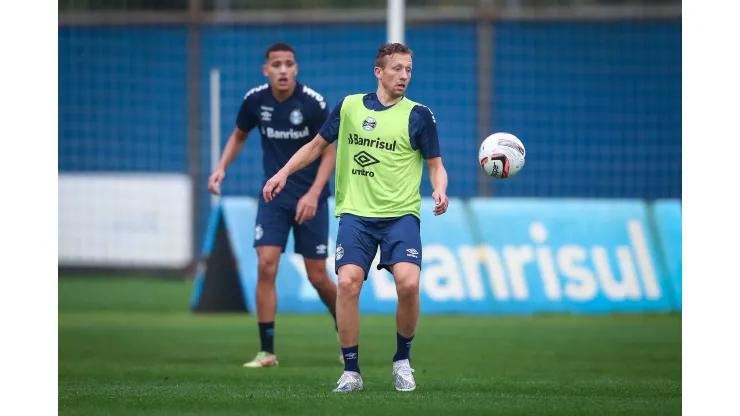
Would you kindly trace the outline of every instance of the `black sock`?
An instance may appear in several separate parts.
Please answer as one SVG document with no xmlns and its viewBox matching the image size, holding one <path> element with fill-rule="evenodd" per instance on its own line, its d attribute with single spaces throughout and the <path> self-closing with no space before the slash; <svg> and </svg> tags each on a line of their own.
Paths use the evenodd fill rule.
<svg viewBox="0 0 740 416">
<path fill-rule="evenodd" d="M 274 354 L 274 322 L 258 322 L 261 346 L 261 350 L 269 353 Z"/>
<path fill-rule="evenodd" d="M 410 350 L 412 342 L 414 337 L 413 334 L 410 338 L 406 338 L 401 335 L 397 333 L 397 349 L 396 353 L 393 358 L 393 362 L 406 359 L 410 360 Z"/>
<path fill-rule="evenodd" d="M 358 358 L 358 345 L 351 347 L 342 347 L 342 353 L 344 357 L 345 367 L 344 371 L 351 371 L 355 372 L 360 373 Z"/>
</svg>

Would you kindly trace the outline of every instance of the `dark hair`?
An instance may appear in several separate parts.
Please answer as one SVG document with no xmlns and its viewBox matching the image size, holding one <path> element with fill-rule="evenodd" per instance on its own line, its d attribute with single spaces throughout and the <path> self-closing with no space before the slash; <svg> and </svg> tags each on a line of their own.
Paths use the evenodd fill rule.
<svg viewBox="0 0 740 416">
<path fill-rule="evenodd" d="M 375 66 L 377 67 L 384 68 L 387 61 L 388 57 L 394 54 L 400 54 L 413 56 L 413 52 L 408 46 L 398 43 L 389 43 L 382 45 L 379 49 L 375 59 Z"/>
<path fill-rule="evenodd" d="M 265 59 L 268 60 L 269 58 L 270 53 L 275 52 L 281 51 L 292 52 L 295 58 L 295 51 L 289 44 L 282 42 L 278 42 L 268 47 L 265 54 Z"/>
</svg>

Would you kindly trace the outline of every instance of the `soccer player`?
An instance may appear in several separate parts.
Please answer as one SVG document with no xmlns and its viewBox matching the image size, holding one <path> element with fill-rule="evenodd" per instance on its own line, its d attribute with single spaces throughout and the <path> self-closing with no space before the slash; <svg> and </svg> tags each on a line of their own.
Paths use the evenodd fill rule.
<svg viewBox="0 0 740 416">
<path fill-rule="evenodd" d="M 435 203 L 434 215 L 446 213 L 448 205 L 446 190 L 448 179 L 441 158 L 434 116 L 428 108 L 404 97 L 412 72 L 412 51 L 405 45 L 394 43 L 381 46 L 376 56 L 374 72 L 378 82 L 377 93 L 349 95 L 339 102 L 317 136 L 300 150 L 264 185 L 263 198 L 272 204 L 280 198 L 292 174 L 296 174 L 311 163 L 336 141 L 338 145 L 335 183 L 336 215 L 340 217 L 336 251 L 336 269 L 339 280 L 337 307 L 338 328 L 346 369 L 337 383 L 336 392 L 360 391 L 363 387 L 358 359 L 359 309 L 359 294 L 378 248 L 381 254 L 378 269 L 385 268 L 393 274 L 398 297 L 396 317 L 397 349 L 393 359 L 393 373 L 397 391 L 411 391 L 417 388 L 410 364 L 410 350 L 419 315 L 419 286 L 422 256 L 420 232 L 420 187 L 424 159 L 428 165 Z"/>
<path fill-rule="evenodd" d="M 308 278 L 334 318 L 336 328 L 336 307 L 337 285 L 329 278 L 326 268 L 329 222 L 329 213 L 327 199 L 330 194 L 328 180 L 335 166 L 336 146 L 326 146 L 322 149 L 320 161 L 314 161 L 288 180 L 283 193 L 269 205 L 260 198 L 255 224 L 254 241 L 258 257 L 258 279 L 256 293 L 258 324 L 261 348 L 255 358 L 243 365 L 251 368 L 278 366 L 274 343 L 274 330 L 277 302 L 275 284 L 280 256 L 284 251 L 292 227 L 295 243 L 294 250 L 303 256 Z M 219 167 L 213 172 L 209 180 L 209 191 L 219 195 L 226 169 L 240 152 L 250 131 L 258 125 L 262 139 L 264 178 L 272 177 L 295 152 L 312 139 L 327 119 L 329 111 L 322 96 L 296 80 L 298 69 L 294 48 L 284 43 L 276 43 L 267 49 L 262 70 L 270 82 L 252 89 L 246 93 L 237 117 L 236 126 L 225 147 Z"/>
</svg>

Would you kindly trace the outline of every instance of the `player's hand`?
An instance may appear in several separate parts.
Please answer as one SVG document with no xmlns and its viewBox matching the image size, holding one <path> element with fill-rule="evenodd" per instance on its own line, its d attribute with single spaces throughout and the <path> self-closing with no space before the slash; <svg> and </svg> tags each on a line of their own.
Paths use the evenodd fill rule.
<svg viewBox="0 0 740 416">
<path fill-rule="evenodd" d="M 297 214 L 295 219 L 298 224 L 301 224 L 311 219 L 315 216 L 318 206 L 318 196 L 312 193 L 313 192 L 308 192 L 299 200 L 297 206 L 296 210 L 296 214 Z"/>
<path fill-rule="evenodd" d="M 221 185 L 225 176 L 225 171 L 222 169 L 216 169 L 209 178 L 208 187 L 209 191 L 215 195 L 220 195 L 220 191 Z"/>
<path fill-rule="evenodd" d="M 435 216 L 445 213 L 448 207 L 449 202 L 448 198 L 445 193 L 446 192 L 435 191 L 432 196 L 435 202 L 434 212 Z"/>
<path fill-rule="evenodd" d="M 279 194 L 285 186 L 287 181 L 287 175 L 280 171 L 267 181 L 263 189 L 263 197 L 266 202 L 270 202 L 273 198 Z"/>
</svg>

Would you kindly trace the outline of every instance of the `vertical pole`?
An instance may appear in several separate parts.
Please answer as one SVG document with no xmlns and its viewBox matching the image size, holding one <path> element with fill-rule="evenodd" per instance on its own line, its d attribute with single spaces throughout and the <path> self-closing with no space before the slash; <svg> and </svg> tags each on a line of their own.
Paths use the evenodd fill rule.
<svg viewBox="0 0 740 416">
<path fill-rule="evenodd" d="M 220 155 L 221 151 L 220 144 L 221 137 L 220 126 L 220 71 L 216 68 L 212 68 L 210 72 L 210 157 L 210 171 L 213 172 L 217 167 L 220 161 Z M 218 203 L 219 199 L 218 195 L 211 195 L 211 208 L 215 207 Z"/>
<path fill-rule="evenodd" d="M 387 42 L 392 43 L 404 43 L 405 25 L 405 0 L 388 0 L 387 7 Z"/>
<path fill-rule="evenodd" d="M 485 16 L 481 16 L 477 21 L 477 94 L 476 100 L 477 108 L 477 133 L 479 146 L 486 137 L 493 133 L 491 119 L 492 119 L 493 87 L 493 21 L 489 18 Z M 478 180 L 478 195 L 482 197 L 492 196 L 493 188 L 493 181 L 480 169 Z M 476 155 L 471 157 L 477 157 L 477 148 Z"/>
<path fill-rule="evenodd" d="M 200 152 L 199 145 L 199 105 L 200 51 L 200 30 L 202 14 L 201 7 L 201 0 L 189 0 L 189 15 L 187 47 L 188 51 L 187 60 L 187 135 L 188 157 L 188 173 L 191 181 L 192 233 L 193 237 L 192 246 L 192 264 L 197 264 L 199 253 L 198 247 L 200 218 L 198 204 L 201 187 L 199 161 Z"/>
</svg>

